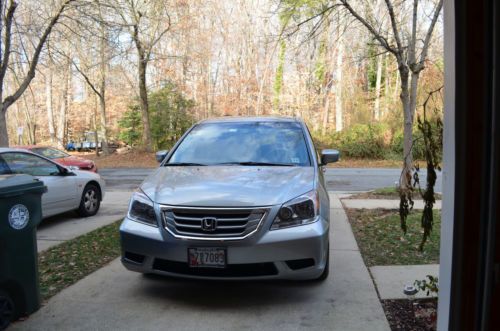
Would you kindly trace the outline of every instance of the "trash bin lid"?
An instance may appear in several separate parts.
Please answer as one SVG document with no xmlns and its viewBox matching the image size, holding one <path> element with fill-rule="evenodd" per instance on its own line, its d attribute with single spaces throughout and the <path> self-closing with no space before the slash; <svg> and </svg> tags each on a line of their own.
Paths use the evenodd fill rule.
<svg viewBox="0 0 500 331">
<path fill-rule="evenodd" d="M 46 192 L 46 187 L 43 182 L 34 177 L 30 175 L 24 174 L 11 174 L 7 175 L 0 175 L 0 198 L 11 196 L 12 194 L 35 193 L 39 193 L 41 194 Z"/>
</svg>

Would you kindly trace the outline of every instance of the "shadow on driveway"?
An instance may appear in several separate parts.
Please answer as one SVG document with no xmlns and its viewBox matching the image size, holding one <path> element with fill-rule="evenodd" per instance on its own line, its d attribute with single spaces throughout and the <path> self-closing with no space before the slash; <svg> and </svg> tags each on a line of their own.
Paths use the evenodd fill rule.
<svg viewBox="0 0 500 331">
<path fill-rule="evenodd" d="M 215 310 L 219 309 L 226 310 L 268 306 L 276 308 L 276 305 L 294 303 L 299 304 L 304 301 L 310 301 L 312 293 L 323 283 L 315 281 L 284 281 L 280 280 L 272 281 L 213 281 L 185 280 L 172 277 L 153 275 L 143 275 L 143 286 L 135 288 L 137 295 L 150 297 L 156 300 L 166 300 L 197 309 L 203 308 Z"/>
</svg>

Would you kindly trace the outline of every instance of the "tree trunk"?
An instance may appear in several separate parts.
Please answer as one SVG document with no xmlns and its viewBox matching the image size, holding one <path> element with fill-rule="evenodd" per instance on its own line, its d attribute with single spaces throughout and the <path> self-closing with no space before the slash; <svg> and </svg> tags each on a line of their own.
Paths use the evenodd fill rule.
<svg viewBox="0 0 500 331">
<path fill-rule="evenodd" d="M 9 146 L 9 142 L 7 128 L 6 116 L 6 112 L 7 111 L 3 110 L 3 106 L 1 107 L 0 108 L 0 147 L 7 147 Z"/>
<path fill-rule="evenodd" d="M 376 121 L 379 121 L 381 116 L 380 111 L 380 106 L 381 88 L 382 66 L 382 55 L 378 55 L 380 56 L 377 56 L 377 66 L 376 81 L 375 94 L 374 113 L 374 117 Z"/>
<path fill-rule="evenodd" d="M 399 85 L 401 81 L 400 72 L 398 69 L 396 72 L 395 86 L 393 91 L 394 91 L 393 97 L 393 101 L 396 101 L 397 99 L 398 92 L 400 91 L 400 85 Z"/>
<path fill-rule="evenodd" d="M 390 90 L 391 80 L 391 78 L 389 70 L 389 57 L 387 53 L 384 57 L 385 58 L 384 62 L 385 68 L 385 79 L 384 84 L 385 82 L 384 91 L 384 106 L 381 114 L 383 118 L 388 112 L 388 102 L 389 98 L 388 98 Z"/>
<path fill-rule="evenodd" d="M 411 121 L 413 125 L 416 110 L 417 100 L 417 93 L 419 77 L 419 72 L 417 73 L 412 73 L 411 77 L 410 96 L 410 101 Z"/>
<path fill-rule="evenodd" d="M 46 104 L 48 124 L 48 127 L 50 138 L 51 143 L 54 143 L 56 139 L 55 134 L 54 120 L 52 92 L 52 69 L 49 67 L 48 71 L 45 76 L 46 98 Z"/>
<path fill-rule="evenodd" d="M 107 136 L 106 109 L 106 104 L 104 95 L 101 96 L 103 97 L 99 97 L 100 111 L 99 110 L 100 123 L 102 135 L 101 139 L 102 141 L 102 151 L 104 155 L 109 155 Z M 101 90 L 101 93 L 104 93 L 104 90 Z"/>
<path fill-rule="evenodd" d="M 146 82 L 146 78 L 147 60 L 140 56 L 138 63 L 139 77 L 139 87 L 140 105 L 143 125 L 142 142 L 143 148 L 148 152 L 152 151 L 152 142 L 150 126 L 149 115 L 149 108 L 147 91 Z"/>
<path fill-rule="evenodd" d="M 98 121 L 97 118 L 98 117 L 97 112 L 97 105 L 95 101 L 94 102 L 94 110 L 93 123 L 94 131 L 95 149 L 95 154 L 98 158 L 99 156 L 99 139 L 97 121 Z M 101 99 L 98 97 L 97 95 L 98 99 Z"/>
<path fill-rule="evenodd" d="M 401 89 L 401 93 L 400 97 L 403 107 L 403 117 L 404 121 L 403 134 L 403 172 L 400 181 L 400 186 L 403 190 L 407 190 L 411 185 L 411 171 L 413 160 L 412 154 L 413 134 L 413 119 L 411 105 L 411 99 L 409 91 L 409 77 L 408 68 L 400 65 Z"/>
<path fill-rule="evenodd" d="M 273 107 L 271 111 L 272 114 L 279 113 L 280 103 L 280 99 L 283 86 L 283 74 L 285 58 L 286 48 L 286 43 L 283 39 L 280 42 L 280 48 L 278 56 L 278 63 L 275 76 L 274 87 L 274 94 Z"/>
<path fill-rule="evenodd" d="M 336 131 L 338 132 L 343 130 L 343 118 L 342 95 L 342 78 L 343 56 L 343 50 L 344 46 L 341 36 L 338 41 L 337 50 L 336 68 L 335 91 L 335 111 Z"/>
<path fill-rule="evenodd" d="M 100 106 L 99 108 L 100 126 L 102 137 L 101 136 L 102 144 L 102 151 L 104 155 L 109 155 L 108 144 L 108 138 L 106 116 L 106 102 L 105 98 L 106 88 L 106 76 L 107 62 L 106 55 L 107 37 L 105 27 L 101 26 L 102 31 L 101 35 L 100 46 L 100 84 L 99 88 L 100 92 L 99 99 Z"/>
<path fill-rule="evenodd" d="M 330 100 L 330 95 L 328 86 L 327 85 L 325 92 L 324 110 L 323 117 L 322 134 L 326 134 L 327 129 L 329 120 L 329 116 Z"/>
<path fill-rule="evenodd" d="M 69 89 L 70 89 L 71 69 L 71 62 L 69 59 L 67 63 L 66 71 L 63 75 L 64 79 L 63 80 L 63 85 L 62 92 L 60 109 L 59 114 L 59 118 L 56 137 L 57 137 L 57 144 L 59 148 L 64 149 L 65 138 L 66 120 L 66 115 L 69 103 L 70 94 Z"/>
</svg>

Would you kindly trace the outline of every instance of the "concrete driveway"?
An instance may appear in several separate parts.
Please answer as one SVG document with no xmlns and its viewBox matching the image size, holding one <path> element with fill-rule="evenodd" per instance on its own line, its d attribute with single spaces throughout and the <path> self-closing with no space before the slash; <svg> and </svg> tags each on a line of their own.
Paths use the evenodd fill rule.
<svg viewBox="0 0 500 331">
<path fill-rule="evenodd" d="M 75 212 L 70 212 L 66 213 L 42 220 L 37 230 L 38 250 L 40 252 L 58 244 L 64 241 L 69 240 L 98 228 L 111 223 L 124 217 L 127 211 L 131 192 L 127 191 L 113 191 L 106 192 L 99 211 L 95 216 L 84 218 L 78 217 Z"/>
<path fill-rule="evenodd" d="M 189 281 L 161 277 L 145 276 L 125 270 L 118 259 L 56 295 L 39 311 L 22 322 L 18 322 L 11 326 L 13 330 L 185 330 L 355 330 L 389 330 L 389 326 L 377 296 L 375 288 L 363 261 L 345 214 L 336 195 L 332 195 L 331 266 L 330 276 L 325 282 L 229 282 Z"/>
</svg>

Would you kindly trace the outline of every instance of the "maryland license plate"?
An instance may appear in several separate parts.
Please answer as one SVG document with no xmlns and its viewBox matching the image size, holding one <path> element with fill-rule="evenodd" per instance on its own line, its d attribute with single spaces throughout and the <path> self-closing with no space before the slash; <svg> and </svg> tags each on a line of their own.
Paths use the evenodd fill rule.
<svg viewBox="0 0 500 331">
<path fill-rule="evenodd" d="M 188 248 L 188 262 L 190 267 L 195 267 L 218 268 L 226 268 L 226 250 L 223 248 L 210 248 L 204 247 L 202 248 Z"/>
</svg>

